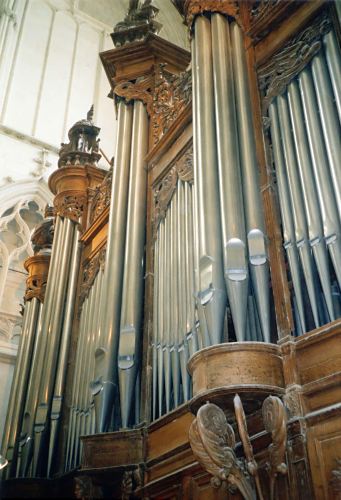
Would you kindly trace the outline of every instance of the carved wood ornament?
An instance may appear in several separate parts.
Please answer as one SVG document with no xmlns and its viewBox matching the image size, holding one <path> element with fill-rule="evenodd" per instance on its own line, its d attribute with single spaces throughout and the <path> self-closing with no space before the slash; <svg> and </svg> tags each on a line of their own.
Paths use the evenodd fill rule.
<svg viewBox="0 0 341 500">
<path fill-rule="evenodd" d="M 86 299 L 98 273 L 100 269 L 104 270 L 106 250 L 106 245 L 91 259 L 87 263 L 83 268 L 82 281 L 80 289 L 79 309 L 79 313 L 80 313 L 84 300 Z"/>
<path fill-rule="evenodd" d="M 257 498 L 248 473 L 254 477 L 259 500 L 264 499 L 258 475 L 258 466 L 254 457 L 251 443 L 246 424 L 246 420 L 242 403 L 237 394 L 234 400 L 235 411 L 238 428 L 247 464 L 246 471 L 242 460 L 238 460 L 234 450 L 236 446 L 234 432 L 231 426 L 227 421 L 223 410 L 214 404 L 207 403 L 201 407 L 191 425 L 189 432 L 189 439 L 193 454 L 206 471 L 213 475 L 212 486 L 219 487 L 225 482 L 233 489 L 237 488 L 245 500 L 253 500 Z M 272 443 L 269 447 L 269 459 L 268 468 L 270 479 L 270 499 L 274 500 L 274 489 L 276 477 L 279 473 L 284 474 L 288 471 L 284 462 L 287 442 L 285 408 L 279 397 L 269 396 L 264 401 L 262 410 L 265 429 L 271 433 Z"/>
<path fill-rule="evenodd" d="M 187 182 L 193 183 L 193 148 L 192 143 L 179 158 L 174 163 L 169 171 L 154 188 L 154 208 L 153 231 L 154 237 L 156 237 L 156 232 L 159 225 L 166 215 L 167 209 L 175 191 L 178 179 Z"/>
<path fill-rule="evenodd" d="M 272 57 L 269 62 L 259 68 L 258 73 L 259 87 L 264 93 L 263 106 L 266 111 L 273 98 L 282 93 L 293 78 L 298 75 L 316 54 L 318 53 L 322 46 L 322 37 L 329 32 L 332 26 L 331 21 L 326 13 L 322 16 L 318 16 L 313 23 L 298 35 L 292 39 Z"/>
<path fill-rule="evenodd" d="M 112 175 L 112 167 L 106 175 L 103 180 L 101 184 L 94 189 L 92 200 L 91 202 L 90 217 L 89 221 L 90 225 L 96 220 L 99 216 L 110 204 L 111 197 Z"/>
</svg>

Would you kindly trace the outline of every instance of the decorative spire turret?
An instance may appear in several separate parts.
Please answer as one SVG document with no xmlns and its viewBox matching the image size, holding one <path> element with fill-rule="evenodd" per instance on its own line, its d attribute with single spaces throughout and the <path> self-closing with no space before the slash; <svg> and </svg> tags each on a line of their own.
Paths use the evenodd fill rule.
<svg viewBox="0 0 341 500">
<path fill-rule="evenodd" d="M 99 153 L 99 140 L 97 137 L 100 131 L 100 128 L 94 125 L 93 120 L 94 108 L 93 104 L 88 112 L 86 119 L 82 119 L 74 124 L 69 131 L 68 136 L 70 141 L 67 145 L 62 143 L 59 155 L 58 167 L 60 168 L 65 166 L 81 164 L 97 164 L 97 163 L 101 156 Z"/>
</svg>

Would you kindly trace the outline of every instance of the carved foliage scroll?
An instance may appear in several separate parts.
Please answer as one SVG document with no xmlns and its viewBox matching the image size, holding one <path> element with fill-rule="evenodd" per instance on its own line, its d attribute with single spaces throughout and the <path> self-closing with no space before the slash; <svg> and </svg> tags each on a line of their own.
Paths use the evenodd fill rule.
<svg viewBox="0 0 341 500">
<path fill-rule="evenodd" d="M 106 247 L 104 247 L 84 266 L 83 271 L 82 281 L 80 291 L 80 295 L 79 308 L 81 309 L 82 305 L 84 301 L 87 297 L 92 286 L 99 271 L 99 270 L 104 268 L 105 261 Z"/>
<path fill-rule="evenodd" d="M 212 482 L 212 486 L 219 487 L 226 482 L 232 490 L 237 488 L 245 499 L 256 499 L 256 493 L 251 483 L 249 474 L 254 477 L 258 498 L 262 500 L 264 497 L 258 475 L 258 466 L 254 456 L 247 428 L 243 405 L 237 394 L 234 400 L 235 411 L 238 428 L 246 459 L 247 467 L 244 466 L 244 462 L 236 457 L 234 450 L 236 442 L 233 429 L 227 422 L 224 412 L 216 405 L 207 403 L 200 408 L 190 428 L 189 439 L 193 454 L 206 471 L 213 475 Z M 279 397 L 269 396 L 264 401 L 262 411 L 265 429 L 271 434 L 272 442 L 268 449 L 269 453 L 268 471 L 270 478 L 270 500 L 274 500 L 275 481 L 278 474 L 285 474 L 287 470 L 285 459 L 287 443 L 287 436 L 285 408 Z"/>
<path fill-rule="evenodd" d="M 161 220 L 165 217 L 167 209 L 176 188 L 178 178 L 183 181 L 193 183 L 193 148 L 191 144 L 181 157 L 176 160 L 169 171 L 165 176 L 154 188 L 154 217 L 153 224 L 154 236 L 156 231 Z"/>
<path fill-rule="evenodd" d="M 112 175 L 112 170 L 111 168 L 104 178 L 101 184 L 95 188 L 92 200 L 91 206 L 90 221 L 91 225 L 99 216 L 110 204 L 111 195 Z"/>
<path fill-rule="evenodd" d="M 320 16 L 302 32 L 292 39 L 271 58 L 270 61 L 263 66 L 258 71 L 258 76 L 260 89 L 264 91 L 265 96 L 263 100 L 263 105 L 266 110 L 273 98 L 283 92 L 289 83 L 310 61 L 319 51 L 322 45 L 322 38 L 331 28 L 331 22 L 327 14 Z"/>
<path fill-rule="evenodd" d="M 70 192 L 61 193 L 56 196 L 54 201 L 55 213 L 60 216 L 69 218 L 75 222 L 79 222 L 85 208 L 87 204 L 87 198 L 86 194 L 82 191 L 68 191 Z"/>
<path fill-rule="evenodd" d="M 217 12 L 231 16 L 231 17 L 238 18 L 239 9 L 237 1 L 231 0 L 185 0 L 185 4 L 184 8 L 186 16 L 186 24 L 190 29 L 196 16 L 204 13 L 205 12 Z"/>
<path fill-rule="evenodd" d="M 155 84 L 152 113 L 151 117 L 152 123 L 152 129 L 154 144 L 166 133 L 170 126 L 180 114 L 191 100 L 192 90 L 192 86 L 191 71 L 186 71 L 176 75 L 170 73 L 165 70 L 165 65 L 160 64 L 156 67 Z"/>
</svg>

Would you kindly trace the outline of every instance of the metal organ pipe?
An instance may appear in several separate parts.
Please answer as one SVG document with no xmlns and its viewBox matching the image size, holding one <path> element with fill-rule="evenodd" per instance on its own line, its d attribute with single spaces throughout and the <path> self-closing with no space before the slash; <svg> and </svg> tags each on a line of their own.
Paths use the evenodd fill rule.
<svg viewBox="0 0 341 500">
<path fill-rule="evenodd" d="M 341 137 L 340 122 L 335 107 L 331 82 L 328 73 L 326 62 L 322 50 L 313 59 L 311 64 L 313 77 L 316 93 L 319 109 L 319 116 L 321 121 L 326 149 L 329 162 L 329 166 L 339 217 L 341 221 L 341 171 L 340 167 L 341 147 Z"/>
<path fill-rule="evenodd" d="M 308 229 L 310 245 L 313 253 L 323 292 L 328 309 L 333 312 L 329 271 L 328 256 L 326 250 L 324 239 L 322 222 L 312 164 L 307 135 L 304 125 L 304 118 L 301 100 L 297 81 L 293 80 L 288 87 L 288 101 L 296 153 L 299 174 Z"/>
<path fill-rule="evenodd" d="M 51 256 L 49 278 L 47 282 L 41 327 L 41 335 L 39 339 L 39 345 L 35 351 L 27 394 L 20 440 L 20 451 L 21 455 L 20 476 L 28 476 L 34 450 L 34 426 L 37 408 L 39 401 L 39 389 L 36 382 L 40 380 L 43 369 L 45 354 L 50 338 L 55 295 L 56 293 L 57 280 L 60 272 L 59 265 L 61 250 L 64 244 L 64 220 L 58 215 L 55 222 L 54 241 Z M 36 473 L 33 469 L 31 473 Z"/>
<path fill-rule="evenodd" d="M 109 219 L 103 300 L 102 306 L 103 330 L 103 344 L 96 352 L 96 375 L 99 389 L 95 397 L 97 432 L 104 432 L 109 430 L 116 391 L 117 391 L 117 355 L 118 351 L 122 289 L 123 283 L 123 269 L 125 245 L 129 176 L 129 169 L 131 146 L 132 124 L 133 107 L 121 101 L 118 106 L 118 129 L 115 159 L 113 170 L 112 190 Z"/>
<path fill-rule="evenodd" d="M 341 231 L 337 207 L 330 175 L 327 168 L 328 161 L 318 114 L 318 108 L 310 68 L 306 68 L 299 74 L 299 80 L 301 95 L 306 123 L 307 131 L 318 194 L 324 230 L 325 239 L 333 264 L 340 288 L 341 288 L 341 243 L 340 241 Z"/>
<path fill-rule="evenodd" d="M 284 96 L 278 96 L 277 101 L 278 113 L 283 145 L 283 149 L 286 165 L 287 175 L 290 193 L 295 231 L 295 238 L 300 257 L 311 306 L 316 327 L 320 326 L 318 311 L 317 297 L 314 280 L 314 274 L 313 265 L 310 248 L 308 245 L 308 231 L 305 216 L 302 195 L 299 182 L 298 171 L 292 134 L 288 106 Z"/>
<path fill-rule="evenodd" d="M 232 56 L 235 85 L 237 118 L 242 175 L 247 234 L 249 260 L 252 280 L 264 340 L 270 342 L 270 319 L 269 296 L 269 275 L 264 227 L 264 219 L 258 177 L 258 171 L 254 136 L 253 131 L 252 115 L 244 48 L 242 32 L 239 26 L 234 21 L 231 25 Z"/>
<path fill-rule="evenodd" d="M 331 81 L 334 93 L 334 96 L 338 111 L 339 118 L 341 121 L 341 62 L 340 51 L 336 37 L 334 32 L 331 30 L 324 36 L 323 41 L 325 53 Z"/>
<path fill-rule="evenodd" d="M 226 17 L 220 14 L 213 14 L 211 18 L 215 108 L 217 135 L 217 140 L 220 202 L 223 240 L 224 274 L 228 298 L 234 324 L 237 340 L 241 341 L 245 340 L 245 329 L 247 313 L 248 283 L 248 268 L 246 254 L 244 213 L 240 171 L 239 149 L 235 106 L 233 73 L 232 68 L 229 23 Z"/>
<path fill-rule="evenodd" d="M 199 287 L 197 293 L 198 307 L 203 309 L 200 327 L 201 332 L 204 328 L 203 338 L 206 345 L 219 343 L 222 338 L 226 301 L 226 295 L 223 274 L 222 250 L 220 212 L 218 195 L 219 189 L 215 134 L 214 110 L 212 58 L 211 37 L 211 25 L 209 19 L 200 15 L 195 21 L 194 34 L 195 56 L 193 76 L 195 92 L 195 103 L 194 107 L 195 123 L 194 131 L 196 152 L 194 157 L 195 167 L 195 179 L 194 188 L 196 192 L 197 219 L 199 230 Z"/>
<path fill-rule="evenodd" d="M 148 142 L 148 115 L 144 104 L 140 101 L 134 101 L 134 107 L 131 152 L 127 223 L 125 252 L 120 334 L 118 356 L 118 369 L 122 426 L 127 428 L 133 405 L 135 388 L 139 363 L 142 320 L 144 273 L 144 253 L 147 185 L 146 184 L 146 172 L 144 158 L 147 152 Z"/>
<path fill-rule="evenodd" d="M 271 103 L 269 110 L 269 114 L 271 122 L 271 134 L 276 171 L 276 175 L 282 220 L 283 227 L 284 245 L 287 254 L 297 305 L 301 327 L 304 333 L 306 330 L 303 296 L 300 277 L 300 270 L 297 246 L 295 244 L 295 233 L 290 204 L 290 198 L 286 175 L 285 161 L 281 143 L 281 136 L 276 103 Z"/>
</svg>

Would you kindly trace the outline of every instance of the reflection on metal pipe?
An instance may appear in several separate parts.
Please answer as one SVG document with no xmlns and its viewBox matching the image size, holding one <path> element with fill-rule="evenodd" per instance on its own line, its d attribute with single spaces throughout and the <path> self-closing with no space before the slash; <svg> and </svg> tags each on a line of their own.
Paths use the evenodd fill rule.
<svg viewBox="0 0 341 500">
<path fill-rule="evenodd" d="M 233 74 L 232 69 L 229 22 L 222 14 L 213 14 L 211 18 L 212 30 L 212 43 L 215 107 L 217 134 L 220 203 L 222 224 L 224 266 L 226 287 L 237 340 L 241 341 L 245 340 L 245 332 L 248 290 L 248 273 L 245 243 L 245 224 L 240 172 L 239 150 L 235 108 Z"/>
<path fill-rule="evenodd" d="M 146 206 L 146 172 L 144 158 L 147 152 L 148 140 L 148 116 L 144 104 L 140 101 L 135 101 L 134 108 L 130 170 L 129 193 L 124 269 L 120 334 L 118 357 L 118 363 L 122 427 L 127 427 L 132 412 L 138 367 L 141 338 L 143 298 L 144 253 Z"/>
<path fill-rule="evenodd" d="M 39 390 L 39 397 L 34 426 L 34 434 L 33 475 L 45 474 L 45 470 L 47 463 L 46 457 L 49 435 L 48 420 L 52 402 L 54 382 L 56 371 L 61 333 L 61 329 L 64 309 L 66 290 L 74 231 L 75 223 L 67 218 L 64 222 L 63 246 L 61 248 L 61 256 L 58 267 L 58 277 L 53 307 L 53 312 L 51 316 L 50 333 L 49 341 L 46 347 L 43 366 L 42 367 Z"/>
<path fill-rule="evenodd" d="M 58 364 L 54 386 L 54 390 L 52 402 L 50 421 L 50 435 L 48 448 L 49 448 L 47 476 L 50 476 L 52 461 L 56 450 L 58 431 L 61 415 L 67 365 L 67 360 L 71 337 L 71 331 L 74 312 L 75 298 L 79 268 L 80 256 L 81 249 L 79 241 L 79 232 L 77 227 L 74 227 L 74 233 L 73 237 L 71 258 L 69 272 L 69 279 L 67 287 L 67 292 L 65 308 L 65 312 L 63 316 L 63 323 L 61 335 L 61 342 L 58 357 Z"/>
<path fill-rule="evenodd" d="M 271 121 L 271 133 L 274 157 L 276 168 L 276 174 L 283 227 L 284 247 L 287 253 L 297 305 L 299 320 L 304 333 L 306 330 L 303 298 L 300 280 L 300 269 L 297 248 L 295 244 L 295 235 L 290 203 L 290 199 L 285 171 L 285 162 L 281 145 L 281 138 L 276 104 L 272 103 L 269 109 L 269 114 Z"/>
<path fill-rule="evenodd" d="M 299 81 L 302 100 L 313 166 L 316 182 L 323 224 L 325 239 L 333 264 L 340 288 L 341 286 L 341 245 L 340 238 L 341 232 L 338 213 L 334 194 L 330 176 L 326 165 L 328 165 L 328 160 L 323 140 L 323 134 L 318 114 L 318 108 L 311 73 L 309 68 L 305 68 L 299 75 Z"/>
<path fill-rule="evenodd" d="M 195 180 L 194 187 L 196 191 L 197 216 L 199 229 L 199 287 L 197 292 L 199 305 L 202 310 L 200 325 L 200 330 L 204 329 L 203 336 L 205 344 L 216 344 L 221 341 L 223 329 L 226 303 L 226 296 L 223 275 L 221 228 L 218 192 L 219 191 L 215 137 L 214 108 L 211 39 L 211 29 L 210 22 L 206 17 L 200 16 L 195 20 L 195 34 L 194 38 L 196 59 L 193 74 L 196 92 L 194 112 L 196 124 L 194 130 L 197 152 L 194 157 L 195 171 Z"/>
<path fill-rule="evenodd" d="M 46 288 L 41 327 L 42 334 L 39 338 L 39 342 L 32 361 L 32 370 L 28 387 L 22 428 L 20 440 L 21 459 L 20 472 L 20 476 L 27 476 L 33 455 L 34 447 L 34 423 L 39 397 L 39 389 L 36 382 L 40 380 L 44 362 L 45 354 L 50 337 L 55 296 L 59 270 L 59 264 L 64 242 L 64 220 L 57 215 L 55 224 L 54 241 L 51 255 L 49 276 Z"/>
<path fill-rule="evenodd" d="M 335 108 L 332 89 L 325 59 L 321 51 L 313 59 L 311 64 L 312 68 L 312 72 L 319 108 L 319 114 L 324 135 L 324 141 L 329 162 L 329 166 L 339 217 L 339 221 L 341 218 L 341 177 L 340 168 L 341 146 L 341 136 L 340 123 Z"/>
<path fill-rule="evenodd" d="M 339 118 L 341 121 L 341 61 L 339 45 L 338 44 L 335 33 L 331 30 L 324 36 L 323 40 L 327 63 L 334 93 L 334 96 L 338 111 Z M 336 1 L 335 4 L 339 4 Z"/>
<path fill-rule="evenodd" d="M 292 81 L 288 88 L 288 100 L 296 152 L 298 168 L 308 229 L 310 246 L 311 246 L 322 287 L 328 310 L 331 316 L 333 313 L 328 258 L 324 240 L 322 223 L 311 159 L 306 131 L 304 125 L 304 116 L 297 81 Z"/>
<path fill-rule="evenodd" d="M 258 176 L 258 171 L 252 117 L 251 105 L 249 93 L 247 72 L 242 32 L 239 26 L 235 22 L 231 24 L 231 34 L 236 101 L 240 154 L 242 169 L 243 186 L 249 258 L 253 289 L 254 289 L 264 340 L 270 343 L 270 317 L 269 294 L 269 275 L 264 226 L 264 220 Z"/>
<path fill-rule="evenodd" d="M 304 275 L 312 311 L 316 327 L 320 326 L 320 323 L 318 314 L 317 297 L 315 286 L 313 264 L 310 249 L 308 245 L 308 231 L 305 217 L 303 201 L 299 181 L 297 163 L 295 153 L 295 149 L 292 136 L 289 113 L 287 102 L 285 96 L 278 96 L 277 101 L 278 113 L 283 145 L 283 151 L 286 164 L 287 174 L 295 231 L 296 244 L 299 252 Z"/>
<path fill-rule="evenodd" d="M 105 279 L 102 308 L 103 306 L 103 342 L 101 347 L 97 349 L 95 358 L 96 368 L 95 373 L 98 385 L 98 392 L 94 395 L 97 414 L 96 419 L 99 432 L 109 431 L 117 386 L 117 373 L 118 336 L 120 321 L 124 255 L 126 232 L 126 224 L 128 193 L 132 122 L 132 106 L 121 101 L 118 106 L 118 130 L 116 147 L 115 162 L 113 169 L 112 189 L 109 220 L 105 272 Z"/>
</svg>

